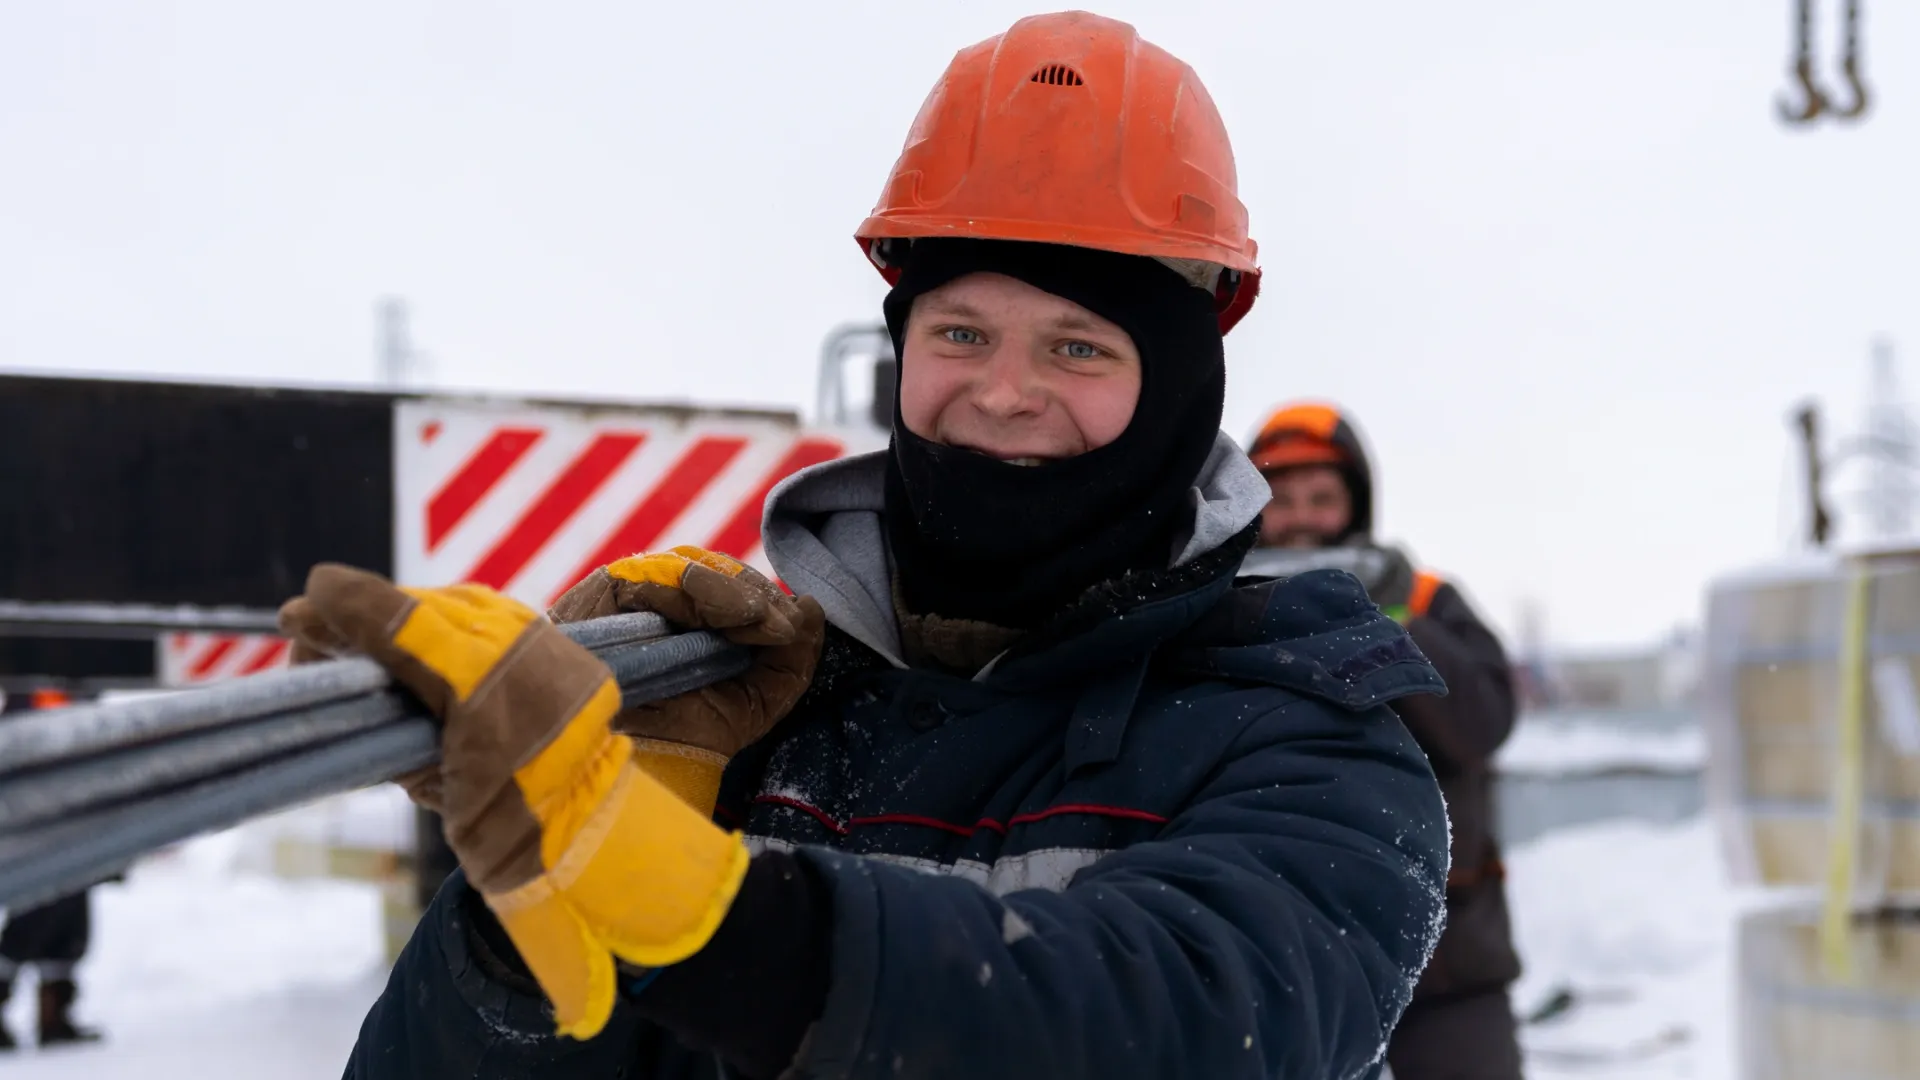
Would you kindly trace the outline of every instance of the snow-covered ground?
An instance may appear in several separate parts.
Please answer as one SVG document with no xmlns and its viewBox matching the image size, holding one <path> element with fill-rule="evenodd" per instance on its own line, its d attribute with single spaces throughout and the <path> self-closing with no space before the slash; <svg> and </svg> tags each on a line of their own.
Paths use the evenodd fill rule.
<svg viewBox="0 0 1920 1080">
<path fill-rule="evenodd" d="M 82 1017 L 107 1029 L 110 1041 L 99 1047 L 43 1055 L 27 1050 L 0 1065 L 4 1080 L 250 1078 L 254 1080 L 331 1080 L 338 1077 L 364 1011 L 383 983 L 378 896 L 371 886 L 329 881 L 280 881 L 252 868 L 262 825 L 200 840 L 135 869 L 128 883 L 95 891 L 96 940 L 83 972 Z M 1516 931 L 1528 970 L 1515 992 L 1516 1009 L 1529 1011 L 1561 985 L 1574 989 L 1578 1003 L 1560 1019 L 1523 1030 L 1535 1078 L 1733 1080 L 1731 946 L 1740 898 L 1723 885 L 1712 832 L 1704 818 L 1675 828 L 1619 823 L 1568 830 L 1509 854 Z M 17 1000 L 9 1018 L 19 1032 L 31 1017 Z M 1640 1060 L 1630 1055 L 1647 1045 L 1658 1048 Z"/>
<path fill-rule="evenodd" d="M 1562 986 L 1573 990 L 1576 1004 L 1558 1019 L 1522 1028 L 1530 1077 L 1735 1080 L 1735 998 L 1734 943 L 1737 917 L 1760 898 L 1727 887 L 1710 822 L 1703 816 L 1673 827 L 1619 821 L 1566 830 L 1510 853 L 1508 863 L 1514 927 L 1527 971 L 1514 991 L 1516 1010 L 1526 1015 Z"/>
<path fill-rule="evenodd" d="M 1497 754 L 1495 765 L 1503 774 L 1558 775 L 1625 770 L 1664 772 L 1688 772 L 1703 769 L 1707 754 L 1706 740 L 1699 726 L 1689 726 L 1667 731 L 1637 731 L 1596 723 L 1547 724 L 1522 722 Z"/>
<path fill-rule="evenodd" d="M 145 1080 L 209 1080 L 216 1077 L 246 1077 L 252 1080 L 337 1080 L 365 1009 L 384 983 L 379 895 L 373 886 L 332 880 L 286 881 L 241 868 L 256 836 L 243 829 L 198 840 L 135 867 L 126 885 L 108 884 L 93 890 L 94 944 L 81 969 L 79 1018 L 107 1030 L 107 1043 L 42 1054 L 28 1049 L 0 1061 L 5 1080 L 86 1080 L 124 1077 Z M 31 1034 L 33 994 L 23 985 L 7 1013 L 15 1035 Z"/>
</svg>

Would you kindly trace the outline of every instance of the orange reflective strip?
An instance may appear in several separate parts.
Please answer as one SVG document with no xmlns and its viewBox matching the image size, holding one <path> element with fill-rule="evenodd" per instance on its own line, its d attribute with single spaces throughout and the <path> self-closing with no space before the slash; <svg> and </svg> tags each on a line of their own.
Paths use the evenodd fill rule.
<svg viewBox="0 0 1920 1080">
<path fill-rule="evenodd" d="M 1408 603 L 1409 614 L 1415 617 L 1425 616 L 1438 589 L 1445 583 L 1442 578 L 1427 571 L 1417 571 Z"/>
<path fill-rule="evenodd" d="M 29 699 L 31 708 L 37 710 L 59 708 L 67 706 L 71 703 L 71 696 L 63 691 L 55 689 L 39 689 L 32 692 Z"/>
</svg>

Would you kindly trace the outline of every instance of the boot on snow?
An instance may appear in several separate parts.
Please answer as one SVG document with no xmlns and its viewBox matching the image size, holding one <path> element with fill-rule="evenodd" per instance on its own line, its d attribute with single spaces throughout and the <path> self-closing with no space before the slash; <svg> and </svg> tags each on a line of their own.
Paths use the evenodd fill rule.
<svg viewBox="0 0 1920 1080">
<path fill-rule="evenodd" d="M 6 1025 L 4 1013 L 5 1008 L 11 997 L 12 989 L 12 982 L 0 983 L 0 1052 L 18 1049 L 18 1044 Z"/>
<path fill-rule="evenodd" d="M 100 1032 L 74 1024 L 71 1015 L 71 1009 L 77 997 L 77 986 L 71 979 L 44 980 L 39 987 L 38 1043 L 41 1047 L 96 1042 L 102 1037 Z"/>
</svg>

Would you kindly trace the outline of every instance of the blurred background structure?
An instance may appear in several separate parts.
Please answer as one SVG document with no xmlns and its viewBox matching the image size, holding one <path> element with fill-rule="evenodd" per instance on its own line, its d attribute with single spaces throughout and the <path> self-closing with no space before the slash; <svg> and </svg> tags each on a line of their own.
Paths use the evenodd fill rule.
<svg viewBox="0 0 1920 1080">
<path fill-rule="evenodd" d="M 1500 822 L 1525 973 L 1516 993 L 1531 1075 L 1763 1080 L 1920 1076 L 1920 744 L 1909 737 L 1920 628 L 1915 431 L 1899 385 L 1920 331 L 1920 6 L 1859 0 L 1551 5 L 1512 0 L 1354 5 L 1228 0 L 1199 8 L 1131 1 L 1100 6 L 1199 69 L 1234 135 L 1268 295 L 1230 344 L 1227 431 L 1244 431 L 1270 402 L 1315 395 L 1364 417 L 1386 489 L 1383 533 L 1416 535 L 1422 561 L 1466 580 L 1512 653 L 1527 711 L 1499 762 Z M 958 45 L 997 32 L 1032 5 L 548 5 L 537 9 L 354 0 L 307 10 L 228 2 L 9 7 L 0 27 L 0 600 L 271 608 L 319 557 L 341 557 L 422 580 L 481 576 L 539 603 L 608 549 L 687 541 L 755 555 L 758 498 L 787 471 L 885 441 L 871 405 L 891 395 L 876 279 L 848 241 L 931 78 Z M 394 789 L 329 800 L 181 846 L 96 889 L 81 1013 L 109 1030 L 104 1045 L 0 1063 L 7 1077 L 333 1076 L 436 875 L 434 840 Z M 285 646 L 261 630 L 73 627 L 0 620 L 0 691 L 94 697 L 200 684 L 281 665 Z M 15 1031 L 31 1027 L 24 994 L 8 1008 Z"/>
</svg>

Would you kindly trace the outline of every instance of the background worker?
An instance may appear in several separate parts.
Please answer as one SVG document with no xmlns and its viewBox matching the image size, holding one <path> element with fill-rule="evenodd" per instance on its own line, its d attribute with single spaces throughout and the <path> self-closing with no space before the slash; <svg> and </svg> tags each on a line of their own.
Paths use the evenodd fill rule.
<svg viewBox="0 0 1920 1080">
<path fill-rule="evenodd" d="M 1518 1080 L 1521 1063 L 1508 989 L 1521 970 L 1512 942 L 1499 846 L 1494 834 L 1492 759 L 1513 728 L 1517 708 L 1505 652 L 1456 587 L 1429 571 L 1416 569 L 1403 551 L 1374 539 L 1375 486 L 1371 466 L 1355 425 L 1331 405 L 1303 402 L 1276 409 L 1255 437 L 1249 455 L 1270 484 L 1271 500 L 1261 514 L 1260 544 L 1243 569 L 1249 573 L 1284 576 L 1312 567 L 1337 566 L 1356 575 L 1383 611 L 1403 624 L 1446 681 L 1446 696 L 1420 695 L 1399 699 L 1393 706 L 1428 756 L 1444 792 L 1451 824 L 1452 857 L 1446 892 L 1447 927 L 1392 1040 L 1388 1056 L 1396 1080 Z"/>
</svg>

